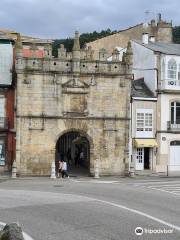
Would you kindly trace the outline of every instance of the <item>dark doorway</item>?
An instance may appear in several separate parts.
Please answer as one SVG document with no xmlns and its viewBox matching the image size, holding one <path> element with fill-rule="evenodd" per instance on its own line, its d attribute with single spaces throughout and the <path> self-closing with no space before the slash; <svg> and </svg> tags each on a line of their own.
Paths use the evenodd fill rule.
<svg viewBox="0 0 180 240">
<path fill-rule="evenodd" d="M 150 149 L 148 148 L 144 148 L 144 169 L 150 169 L 150 156 L 149 158 L 150 153 Z"/>
<path fill-rule="evenodd" d="M 58 168 L 58 161 L 61 160 L 65 160 L 67 163 L 69 172 L 72 174 L 77 174 L 75 175 L 82 173 L 89 173 L 90 157 L 90 145 L 88 140 L 85 135 L 84 136 L 81 132 L 75 131 L 71 131 L 62 135 L 58 140 L 56 146 L 56 168 Z"/>
</svg>

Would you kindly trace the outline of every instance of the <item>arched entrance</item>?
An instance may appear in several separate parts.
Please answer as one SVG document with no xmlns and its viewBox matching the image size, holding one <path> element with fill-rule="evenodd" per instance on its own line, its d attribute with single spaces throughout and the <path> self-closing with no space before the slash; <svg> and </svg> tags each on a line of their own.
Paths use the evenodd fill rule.
<svg viewBox="0 0 180 240">
<path fill-rule="evenodd" d="M 89 174 L 90 162 L 90 143 L 85 133 L 81 132 L 77 130 L 71 130 L 62 134 L 59 138 L 56 144 L 56 169 L 58 169 L 58 161 L 60 160 L 64 160 L 67 162 L 68 166 L 68 170 L 70 174 L 71 175 Z"/>
</svg>

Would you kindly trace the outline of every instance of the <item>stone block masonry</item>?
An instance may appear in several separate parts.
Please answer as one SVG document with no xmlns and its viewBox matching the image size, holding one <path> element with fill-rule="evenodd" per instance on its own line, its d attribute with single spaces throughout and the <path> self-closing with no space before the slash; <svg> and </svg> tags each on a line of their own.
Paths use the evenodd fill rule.
<svg viewBox="0 0 180 240">
<path fill-rule="evenodd" d="M 72 53 L 67 53 L 62 44 L 58 50 L 59 55 L 57 60 L 47 53 L 43 59 L 31 57 L 26 58 L 22 56 L 22 45 L 19 37 L 16 49 L 17 96 L 16 117 L 16 154 L 17 170 L 20 175 L 50 175 L 51 167 L 51 162 L 55 159 L 56 145 L 59 138 L 62 134 L 75 131 L 86 137 L 90 146 L 89 173 L 93 175 L 95 160 L 99 159 L 99 169 L 100 175 L 123 175 L 128 165 L 129 158 L 128 153 L 129 117 L 130 93 L 132 77 L 131 71 L 132 63 L 132 51 L 130 43 L 126 54 L 121 62 L 114 56 L 112 62 L 108 62 L 105 48 L 100 50 L 98 59 L 94 58 L 91 48 L 81 50 L 79 46 L 79 36 L 76 31 Z"/>
</svg>

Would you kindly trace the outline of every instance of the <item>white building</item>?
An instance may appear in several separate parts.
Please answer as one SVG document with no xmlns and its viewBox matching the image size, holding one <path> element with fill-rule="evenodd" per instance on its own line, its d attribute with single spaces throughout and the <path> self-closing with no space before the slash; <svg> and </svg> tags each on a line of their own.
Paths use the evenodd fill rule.
<svg viewBox="0 0 180 240">
<path fill-rule="evenodd" d="M 178 44 L 155 42 L 153 37 L 150 42 L 147 34 L 144 34 L 143 38 L 143 42 L 136 40 L 132 40 L 133 56 L 133 70 L 135 79 L 144 78 L 144 81 L 147 86 L 152 92 L 155 97 L 157 97 L 156 124 L 156 132 L 155 136 L 158 144 L 156 165 L 153 169 L 157 172 L 168 172 L 172 174 L 175 173 L 180 172 L 180 45 Z M 146 133 L 142 132 L 142 136 L 146 136 Z"/>
<path fill-rule="evenodd" d="M 132 140 L 131 146 L 132 150 L 131 166 L 135 167 L 136 172 L 144 170 L 148 170 L 155 171 L 156 161 L 157 143 L 155 138 L 156 136 L 156 110 L 157 98 L 155 97 L 153 92 L 149 89 L 145 83 L 143 77 L 142 79 L 134 80 L 132 84 L 132 93 L 131 108 L 132 130 L 131 136 Z"/>
</svg>

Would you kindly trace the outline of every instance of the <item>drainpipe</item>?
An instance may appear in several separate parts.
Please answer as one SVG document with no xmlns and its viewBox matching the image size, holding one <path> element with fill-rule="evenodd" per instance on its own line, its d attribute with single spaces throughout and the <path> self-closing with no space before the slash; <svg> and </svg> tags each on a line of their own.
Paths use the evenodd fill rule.
<svg viewBox="0 0 180 240">
<path fill-rule="evenodd" d="M 133 116 L 133 99 L 131 96 L 130 109 L 130 118 L 129 137 L 130 141 L 129 139 L 129 176 L 132 177 L 134 176 L 135 171 L 133 159 L 133 151 L 132 153 L 133 145 L 132 136 L 132 132 L 133 126 L 132 128 Z"/>
</svg>

